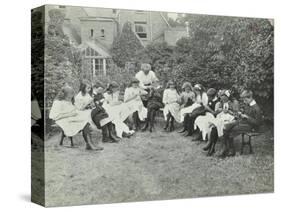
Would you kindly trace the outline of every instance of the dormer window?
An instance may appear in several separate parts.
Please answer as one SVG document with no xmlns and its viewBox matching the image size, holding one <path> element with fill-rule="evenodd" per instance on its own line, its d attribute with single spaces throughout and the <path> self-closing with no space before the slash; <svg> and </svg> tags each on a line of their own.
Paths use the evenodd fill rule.
<svg viewBox="0 0 281 212">
<path fill-rule="evenodd" d="M 101 38 L 105 38 L 105 30 L 103 29 L 101 29 Z"/>
<path fill-rule="evenodd" d="M 148 38 L 147 37 L 147 23 L 145 22 L 135 22 L 135 31 L 139 38 L 144 39 Z"/>
<path fill-rule="evenodd" d="M 92 28 L 90 31 L 90 37 L 93 38 L 94 36 L 94 30 Z"/>
<path fill-rule="evenodd" d="M 112 13 L 115 14 L 117 13 L 117 10 L 116 9 L 112 9 Z"/>
</svg>

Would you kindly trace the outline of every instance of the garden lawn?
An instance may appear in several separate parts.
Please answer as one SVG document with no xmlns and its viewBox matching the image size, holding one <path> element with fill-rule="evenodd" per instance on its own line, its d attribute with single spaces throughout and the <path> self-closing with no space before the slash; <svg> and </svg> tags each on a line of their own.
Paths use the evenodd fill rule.
<svg viewBox="0 0 281 212">
<path fill-rule="evenodd" d="M 273 136 L 271 131 L 253 140 L 254 155 L 240 155 L 222 160 L 215 157 L 207 157 L 201 148 L 206 144 L 193 142 L 190 137 L 186 138 L 176 132 L 168 133 L 162 131 L 162 124 L 157 123 L 158 127 L 154 133 L 146 132 L 139 132 L 130 139 L 125 139 L 117 144 L 102 144 L 105 149 L 101 152 L 87 151 L 81 135 L 77 135 L 74 140 L 75 147 L 70 149 L 70 142 L 65 140 L 64 146 L 59 146 L 59 133 L 46 140 L 45 153 L 46 206 L 53 206 L 74 205 L 100 203 L 124 202 L 184 198 L 224 195 L 230 195 L 274 192 L 274 173 Z M 236 138 L 236 148 L 240 148 L 240 138 Z M 101 133 L 97 132 L 96 139 L 101 139 Z M 221 145 L 217 145 L 218 150 Z"/>
</svg>

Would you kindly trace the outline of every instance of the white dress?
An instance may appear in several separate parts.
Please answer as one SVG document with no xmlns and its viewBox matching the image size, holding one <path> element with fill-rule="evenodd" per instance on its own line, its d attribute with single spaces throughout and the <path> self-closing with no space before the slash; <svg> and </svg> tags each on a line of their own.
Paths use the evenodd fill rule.
<svg viewBox="0 0 281 212">
<path fill-rule="evenodd" d="M 180 97 L 176 89 L 165 89 L 163 95 L 163 102 L 165 105 L 163 112 L 165 120 L 167 120 L 167 116 L 169 112 L 170 112 L 172 116 L 173 116 L 176 121 L 180 123 L 181 122 L 180 115 L 180 105 L 178 104 Z"/>
<path fill-rule="evenodd" d="M 145 85 L 154 83 L 154 82 L 158 81 L 158 79 L 153 71 L 150 70 L 148 73 L 149 74 L 145 74 L 142 70 L 138 72 L 134 77 L 138 79 L 140 83 L 140 87 L 144 88 L 145 90 L 146 86 Z"/>
<path fill-rule="evenodd" d="M 231 123 L 235 118 L 234 116 L 227 112 L 229 109 L 229 103 L 224 103 L 222 107 L 223 107 L 224 111 L 220 112 L 217 116 L 213 121 L 212 124 L 217 127 L 218 136 L 220 137 L 223 136 L 223 132 L 225 128 L 225 125 Z"/>
<path fill-rule="evenodd" d="M 118 137 L 122 138 L 122 136 L 123 132 L 128 133 L 132 133 L 129 128 L 124 122 L 129 115 L 130 115 L 127 109 L 126 110 L 126 106 L 124 103 L 118 104 L 115 103 L 119 102 L 119 92 L 116 92 L 112 94 L 104 93 L 105 100 L 103 104 L 104 109 L 105 109 L 109 116 L 109 117 L 115 125 L 116 133 Z"/>
<path fill-rule="evenodd" d="M 140 88 L 137 88 L 129 87 L 125 89 L 124 100 L 124 104 L 126 109 L 129 114 L 130 115 L 134 113 L 134 112 L 138 112 L 139 119 L 142 121 L 147 118 L 147 108 L 145 108 L 142 101 L 140 95 L 144 95 L 148 93 L 144 90 Z M 132 100 L 131 98 L 135 96 L 136 95 L 138 95 L 137 97 L 133 99 Z"/>
<path fill-rule="evenodd" d="M 202 105 L 207 105 L 208 103 L 208 97 L 206 93 L 202 93 L 202 95 L 197 95 L 195 99 L 195 101 L 191 106 L 187 107 L 181 109 L 180 114 L 180 119 L 182 123 L 184 120 L 185 115 L 188 114 L 192 113 L 193 110 L 201 106 Z"/>
<path fill-rule="evenodd" d="M 90 122 L 91 126 L 95 128 L 96 128 L 96 126 L 92 120 L 91 115 L 91 109 L 85 109 L 92 101 L 93 103 L 93 99 L 88 93 L 84 95 L 80 92 L 75 96 L 75 103 L 74 103 L 76 108 L 81 111 L 84 111 L 88 113 L 91 121 Z M 100 120 L 100 126 L 103 126 L 112 121 L 113 120 L 109 117 L 107 118 L 103 118 L 105 119 Z"/>
<path fill-rule="evenodd" d="M 58 124 L 63 130 L 66 136 L 73 136 L 75 135 L 86 126 L 86 124 L 91 122 L 90 116 L 88 111 L 79 111 L 71 102 L 63 100 L 55 100 L 50 111 L 49 118 L 55 120 L 56 124 Z M 64 119 L 65 116 L 69 116 L 65 118 Z"/>
</svg>

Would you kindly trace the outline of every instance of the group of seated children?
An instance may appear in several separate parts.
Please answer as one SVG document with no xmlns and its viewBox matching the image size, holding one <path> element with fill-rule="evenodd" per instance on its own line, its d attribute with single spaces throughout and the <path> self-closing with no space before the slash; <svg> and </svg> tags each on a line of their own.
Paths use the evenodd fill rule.
<svg viewBox="0 0 281 212">
<path fill-rule="evenodd" d="M 61 128 L 66 136 L 72 137 L 81 131 L 86 143 L 86 149 L 99 151 L 104 149 L 102 148 L 97 140 L 93 138 L 93 133 L 95 128 L 101 129 L 102 133 L 102 142 L 119 142 L 122 137 L 130 138 L 136 131 L 130 129 L 125 123 L 125 120 L 132 117 L 141 121 L 146 120 L 147 111 L 143 104 L 140 96 L 148 93 L 138 87 L 139 82 L 134 78 L 131 82 L 129 87 L 125 90 L 124 101 L 120 101 L 119 85 L 115 82 L 110 83 L 105 90 L 102 86 L 96 85 L 92 87 L 90 83 L 84 80 L 81 84 L 79 93 L 75 96 L 74 90 L 70 86 L 65 85 L 58 94 L 54 101 L 50 111 L 49 118 L 54 120 Z"/>
<path fill-rule="evenodd" d="M 254 101 L 252 91 L 248 90 L 243 91 L 240 96 L 242 98 L 245 105 L 244 109 L 240 108 L 238 100 L 234 96 L 229 90 L 222 90 L 218 91 L 212 87 L 206 91 L 202 85 L 196 84 L 193 88 L 190 82 L 185 82 L 182 87 L 182 92 L 179 94 L 173 81 L 169 81 L 163 95 L 163 102 L 165 105 L 163 112 L 166 121 L 165 130 L 170 131 L 174 131 L 174 121 L 181 123 L 183 127 L 179 132 L 185 136 L 192 136 L 196 130 L 198 132 L 193 141 L 199 140 L 208 141 L 206 146 L 202 150 L 208 151 L 207 155 L 211 155 L 214 153 L 217 140 L 222 140 L 223 146 L 222 150 L 219 156 L 223 158 L 229 156 L 235 156 L 235 150 L 233 142 L 234 137 L 246 132 L 254 131 L 258 130 L 262 118 L 261 111 L 255 100 Z"/>
<path fill-rule="evenodd" d="M 236 155 L 233 143 L 233 138 L 239 134 L 253 130 L 257 130 L 261 121 L 261 111 L 253 97 L 252 91 L 246 89 L 242 92 L 241 97 L 246 105 L 244 110 L 240 109 L 238 101 L 234 97 L 229 90 L 222 90 L 218 91 L 213 88 L 209 88 L 206 92 L 202 85 L 198 84 L 194 86 L 188 82 L 183 83 L 180 93 L 174 81 L 169 81 L 163 93 L 159 83 L 155 83 L 148 89 L 142 88 L 138 79 L 134 78 L 125 90 L 123 101 L 121 99 L 119 85 L 115 82 L 110 83 L 106 89 L 98 85 L 92 87 L 90 83 L 86 81 L 81 83 L 80 90 L 76 97 L 73 89 L 67 85 L 62 88 L 53 103 L 49 117 L 54 120 L 63 130 L 66 136 L 73 136 L 81 130 L 86 144 L 86 149 L 102 150 L 97 140 L 93 139 L 93 131 L 95 127 L 102 130 L 102 142 L 117 142 L 123 137 L 130 138 L 140 127 L 140 123 L 145 123 L 141 130 L 145 132 L 148 128 L 152 132 L 154 127 L 156 112 L 163 108 L 163 114 L 166 122 L 164 130 L 171 133 L 175 128 L 175 121 L 181 124 L 183 128 L 178 132 L 185 136 L 192 136 L 194 132 L 198 132 L 197 136 L 191 140 L 202 140 L 207 141 L 207 145 L 203 148 L 210 155 L 214 154 L 216 142 L 220 139 L 224 145 L 220 157 L 232 156 Z M 132 119 L 133 127 L 127 125 L 127 119 Z"/>
</svg>

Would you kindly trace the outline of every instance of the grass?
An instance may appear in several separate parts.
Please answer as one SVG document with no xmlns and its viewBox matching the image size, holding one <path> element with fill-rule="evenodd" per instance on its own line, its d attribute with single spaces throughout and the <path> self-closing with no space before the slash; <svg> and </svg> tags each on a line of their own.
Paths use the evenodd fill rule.
<svg viewBox="0 0 281 212">
<path fill-rule="evenodd" d="M 105 150 L 101 152 L 86 151 L 82 136 L 78 135 L 75 139 L 76 148 L 70 148 L 70 143 L 66 141 L 64 146 L 58 146 L 59 135 L 57 134 L 49 138 L 45 144 L 45 164 L 46 206 L 78 205 L 85 204 L 156 200 L 180 198 L 187 198 L 209 196 L 262 193 L 274 192 L 274 164 L 272 131 L 254 139 L 253 146 L 255 154 L 249 155 L 240 155 L 222 160 L 215 157 L 207 157 L 206 153 L 202 151 L 203 143 L 199 144 L 191 141 L 191 139 L 180 136 L 177 132 L 168 133 L 162 132 L 163 123 L 157 123 L 158 127 L 155 133 L 139 132 L 130 139 L 125 139 L 119 144 L 103 144 Z M 238 137 L 235 143 L 237 149 L 241 145 Z M 97 132 L 97 139 L 101 140 L 101 133 Z"/>
</svg>

